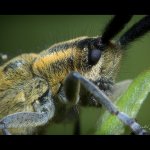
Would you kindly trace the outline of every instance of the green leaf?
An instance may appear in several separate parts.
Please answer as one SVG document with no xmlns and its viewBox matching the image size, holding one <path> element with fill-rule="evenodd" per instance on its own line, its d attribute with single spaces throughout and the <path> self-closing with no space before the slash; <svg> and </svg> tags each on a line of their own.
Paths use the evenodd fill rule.
<svg viewBox="0 0 150 150">
<path fill-rule="evenodd" d="M 128 89 L 115 103 L 119 110 L 120 111 L 125 113 L 129 115 L 130 117 L 135 118 L 139 111 L 150 90 L 150 70 L 146 71 L 145 71 L 138 76 L 130 85 Z M 96 134 L 109 135 L 119 135 L 124 133 L 125 131 L 125 126 L 117 117 L 112 115 L 108 112 L 106 111 L 101 117 L 101 118 L 98 123 L 98 127 L 96 131 Z"/>
</svg>

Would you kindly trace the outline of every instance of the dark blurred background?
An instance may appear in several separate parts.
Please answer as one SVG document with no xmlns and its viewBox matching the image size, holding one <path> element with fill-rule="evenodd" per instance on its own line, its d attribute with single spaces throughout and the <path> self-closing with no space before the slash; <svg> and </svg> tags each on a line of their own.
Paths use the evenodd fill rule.
<svg viewBox="0 0 150 150">
<path fill-rule="evenodd" d="M 62 41 L 66 40 L 80 36 L 95 36 L 101 34 L 106 24 L 110 19 L 113 15 L 0 15 L 0 53 L 6 53 L 10 59 L 20 54 L 25 53 L 35 52 L 37 53 L 47 48 L 53 44 Z M 128 79 L 134 79 L 138 74 L 147 69 L 150 68 L 150 58 L 149 60 L 150 52 L 150 35 L 146 35 L 137 41 L 131 44 L 131 45 L 125 53 L 117 79 L 117 81 Z M 99 118 L 101 110 L 94 108 L 82 108 L 81 114 L 81 134 L 93 134 L 97 121 Z M 52 124 L 50 128 L 46 131 L 48 135 L 49 134 L 72 134 L 73 127 L 72 123 L 63 123 L 59 124 Z M 150 128 L 149 108 L 150 106 L 150 96 L 144 103 L 137 118 L 138 122 L 147 128 Z M 127 29 L 138 20 L 144 16 L 141 15 L 135 15 L 123 31 L 123 32 Z"/>
</svg>

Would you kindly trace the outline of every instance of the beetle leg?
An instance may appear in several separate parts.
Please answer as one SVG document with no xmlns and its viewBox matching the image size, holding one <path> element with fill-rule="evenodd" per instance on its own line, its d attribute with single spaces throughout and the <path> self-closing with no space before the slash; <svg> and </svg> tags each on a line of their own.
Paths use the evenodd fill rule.
<svg viewBox="0 0 150 150">
<path fill-rule="evenodd" d="M 3 136 L 4 135 L 11 135 L 11 133 L 7 130 L 9 129 L 4 128 L 6 129 L 2 129 Z"/>
<path fill-rule="evenodd" d="M 50 93 L 48 96 L 44 97 L 40 103 L 35 102 L 33 105 L 34 108 L 36 112 L 19 112 L 9 115 L 5 117 L 0 120 L 0 129 L 2 129 L 4 134 L 7 133 L 5 134 L 10 133 L 6 130 L 9 128 L 16 128 L 31 127 L 35 127 L 40 126 L 45 124 L 54 116 L 55 108 L 53 101 L 50 95 Z"/>
<path fill-rule="evenodd" d="M 111 114 L 116 116 L 119 119 L 126 125 L 130 127 L 135 134 L 141 135 L 150 134 L 142 128 L 133 118 L 131 118 L 126 114 L 122 112 L 120 112 L 110 99 L 107 97 L 105 93 L 101 91 L 98 87 L 93 84 L 93 83 L 86 79 L 77 72 L 71 72 L 67 77 L 64 84 L 65 93 L 67 98 L 70 99 L 68 98 L 75 99 L 70 96 L 74 96 L 76 97 L 78 96 L 80 91 L 79 92 L 79 88 L 81 83 L 87 90 L 88 91 L 94 96 L 96 100 L 106 108 Z M 72 93 L 70 94 L 72 88 L 73 94 Z M 74 90 L 78 89 L 77 90 L 77 91 Z M 74 84 L 75 83 L 77 84 Z"/>
<path fill-rule="evenodd" d="M 80 107 L 79 109 L 77 105 L 76 104 L 73 108 L 73 109 L 75 112 L 75 120 L 73 130 L 73 135 L 80 135 L 81 133 L 80 120 L 80 114 L 79 116 Z"/>
</svg>

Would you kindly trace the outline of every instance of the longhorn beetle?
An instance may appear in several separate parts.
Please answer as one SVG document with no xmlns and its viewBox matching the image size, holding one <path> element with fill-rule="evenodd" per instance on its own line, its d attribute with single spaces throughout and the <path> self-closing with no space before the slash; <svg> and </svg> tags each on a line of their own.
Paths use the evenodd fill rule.
<svg viewBox="0 0 150 150">
<path fill-rule="evenodd" d="M 77 105 L 85 106 L 90 103 L 93 106 L 99 106 L 103 105 L 107 110 L 118 118 L 132 129 L 135 134 L 149 134 L 143 129 L 142 129 L 138 123 L 127 115 L 119 111 L 109 98 L 114 81 L 118 71 L 123 52 L 129 44 L 149 31 L 150 27 L 150 16 L 146 16 L 134 25 L 119 38 L 116 42 L 111 40 L 125 27 L 132 17 L 131 15 L 122 16 L 116 15 L 109 22 L 106 26 L 102 34 L 94 37 L 80 37 L 67 41 L 55 44 L 38 54 L 32 53 L 20 55 L 3 64 L 0 68 L 0 123 L 0 128 L 4 134 L 33 134 L 38 131 L 38 127 L 47 124 L 52 121 L 57 122 L 62 120 L 64 116 L 69 113 L 72 108 L 76 108 Z"/>
</svg>

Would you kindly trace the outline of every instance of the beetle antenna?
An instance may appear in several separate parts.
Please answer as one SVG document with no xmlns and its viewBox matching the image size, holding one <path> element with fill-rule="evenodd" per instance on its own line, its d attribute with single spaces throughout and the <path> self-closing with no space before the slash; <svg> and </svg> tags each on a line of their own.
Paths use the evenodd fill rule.
<svg viewBox="0 0 150 150">
<path fill-rule="evenodd" d="M 125 47 L 129 45 L 130 43 L 134 41 L 140 37 L 141 37 L 145 34 L 149 32 L 147 31 L 150 31 L 150 16 L 146 16 L 143 18 L 135 24 L 126 32 L 120 37 L 119 42 L 119 43 L 121 47 Z"/>
<path fill-rule="evenodd" d="M 125 27 L 126 23 L 128 23 L 132 17 L 132 15 L 125 15 L 127 16 L 119 15 L 115 15 L 108 23 L 104 29 L 104 31 L 102 35 L 102 38 L 101 39 L 103 44 L 106 45 L 108 44 L 109 40 L 110 40 L 115 36 Z"/>
</svg>

